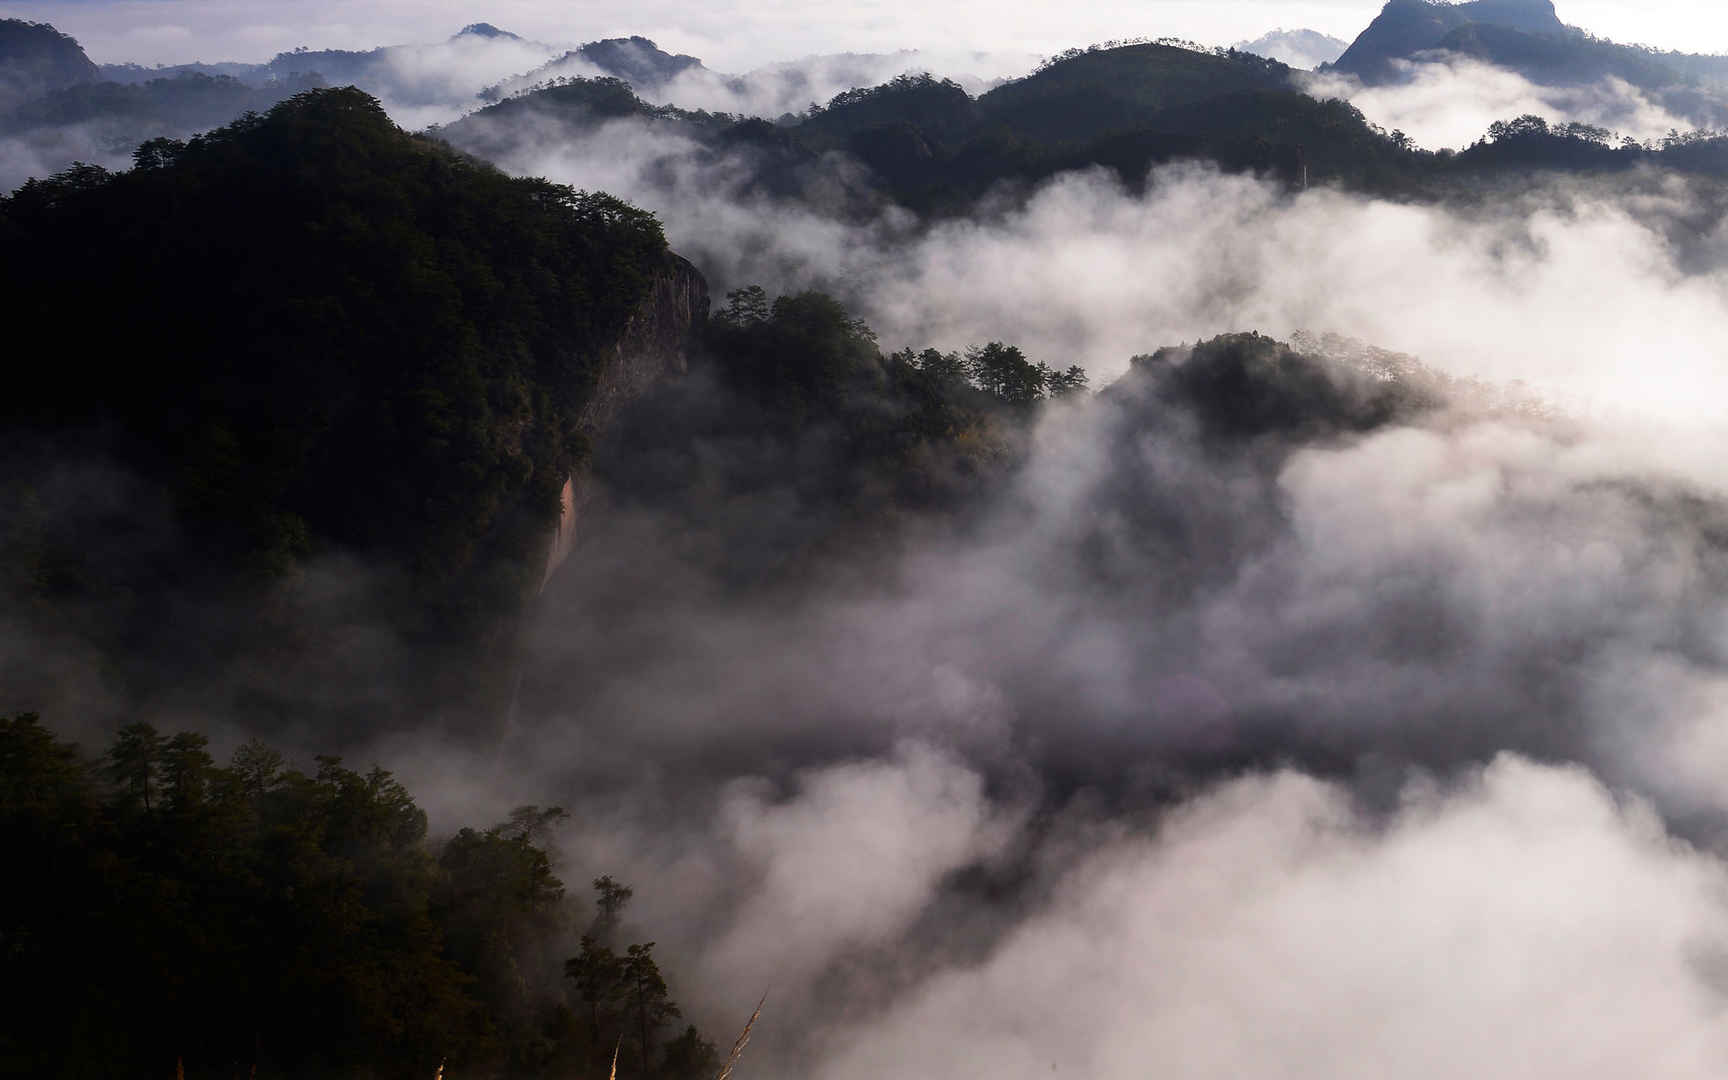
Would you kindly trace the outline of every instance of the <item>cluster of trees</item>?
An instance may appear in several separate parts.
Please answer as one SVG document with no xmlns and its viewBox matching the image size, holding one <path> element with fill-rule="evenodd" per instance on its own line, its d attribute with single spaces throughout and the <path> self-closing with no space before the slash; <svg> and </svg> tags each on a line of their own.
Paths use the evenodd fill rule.
<svg viewBox="0 0 1728 1080">
<path fill-rule="evenodd" d="M 991 342 L 981 346 L 972 346 L 963 353 L 926 349 L 916 353 L 909 347 L 889 357 L 889 362 L 917 369 L 936 378 L 944 387 L 959 388 L 969 386 L 1008 405 L 1026 407 L 1048 398 L 1060 399 L 1084 392 L 1088 387 L 1088 376 L 1083 368 L 1073 365 L 1064 370 L 1054 370 L 1042 362 L 1030 362 L 1018 347 L 998 342 Z"/>
<path fill-rule="evenodd" d="M 357 773 L 329 756 L 305 773 L 259 742 L 242 745 L 225 766 L 215 764 L 201 735 L 130 724 L 93 760 L 26 715 L 0 719 L 0 841 L 22 869 L 0 893 L 0 942 L 7 985 L 17 989 L 0 1030 L 0 1073 L 39 1077 L 151 1076 L 204 1076 L 429 1078 L 445 1060 L 454 1075 L 499 1077 L 603 1077 L 616 1051 L 619 1076 L 687 1080 L 714 1075 L 715 1049 L 681 1019 L 649 942 L 621 946 L 619 915 L 631 893 L 608 877 L 597 880 L 593 918 L 567 895 L 544 844 L 563 811 L 524 806 L 496 827 L 463 829 L 440 844 L 428 842 L 426 816 L 399 782 L 381 768 Z"/>
<path fill-rule="evenodd" d="M 1087 389 L 1087 374 L 1077 364 L 1060 371 L 1027 359 L 1020 348 L 997 341 L 968 348 L 964 353 L 907 347 L 885 357 L 878 351 L 875 332 L 829 295 L 814 290 L 770 299 L 759 285 L 730 292 L 726 307 L 715 313 L 709 331 L 709 347 L 731 380 L 794 414 L 820 402 L 832 403 L 860 385 L 891 385 L 914 375 L 952 403 L 1029 407 L 1048 397 L 1065 397 Z"/>
<path fill-rule="evenodd" d="M 1026 437 L 1040 401 L 1085 392 L 1087 376 L 1078 366 L 1056 371 L 1009 344 L 994 341 L 962 352 L 908 348 L 884 354 L 872 329 L 829 294 L 812 291 L 775 297 L 752 286 L 732 293 L 710 320 L 704 349 L 689 378 L 665 383 L 633 404 L 596 452 L 593 466 L 617 502 L 670 524 L 682 538 L 717 578 L 745 586 L 796 580 L 801 572 L 829 556 L 873 555 L 893 550 L 902 524 L 965 521 L 1023 460 Z"/>
<path fill-rule="evenodd" d="M 1673 129 L 1660 139 L 1638 140 L 1630 136 L 1622 136 L 1602 127 L 1578 122 L 1552 123 L 1539 115 L 1527 114 L 1493 123 L 1482 140 L 1453 159 L 1457 167 L 1466 171 L 1521 169 L 1532 170 L 1619 170 L 1641 163 L 1719 177 L 1728 176 L 1728 133 L 1704 129 L 1685 132 Z"/>
<path fill-rule="evenodd" d="M 1408 358 L 1372 349 L 1355 356 L 1338 342 L 1323 343 L 1316 339 L 1299 340 L 1295 346 L 1252 332 L 1224 335 L 1187 347 L 1165 348 L 1131 358 L 1131 375 L 1111 390 L 1118 398 L 1149 397 L 1176 407 L 1196 421 L 1202 434 L 1217 445 L 1235 446 L 1257 440 L 1302 441 L 1376 429 L 1395 422 L 1406 422 L 1443 407 L 1450 398 L 1448 381 Z"/>
<path fill-rule="evenodd" d="M 1508 139 L 1549 136 L 1586 142 L 1606 146 L 1612 142 L 1614 133 L 1605 128 L 1580 122 L 1573 122 L 1551 126 L 1545 118 L 1532 114 L 1525 114 L 1511 120 L 1497 121 L 1490 126 L 1485 136 L 1489 142 L 1498 142 Z M 1632 145 L 1638 144 L 1628 136 L 1624 141 Z"/>
</svg>

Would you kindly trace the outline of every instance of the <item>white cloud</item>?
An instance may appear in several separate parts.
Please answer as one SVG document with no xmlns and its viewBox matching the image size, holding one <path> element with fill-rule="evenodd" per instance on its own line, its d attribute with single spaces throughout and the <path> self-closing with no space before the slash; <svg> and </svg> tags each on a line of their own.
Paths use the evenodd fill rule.
<svg viewBox="0 0 1728 1080">
<path fill-rule="evenodd" d="M 894 760 L 840 765 L 804 775 L 794 800 L 780 803 L 754 783 L 735 785 L 721 806 L 722 837 L 744 863 L 742 873 L 751 884 L 732 924 L 704 955 L 707 983 L 773 986 L 792 995 L 847 950 L 891 945 L 931 900 L 945 875 L 983 859 L 1001 846 L 1007 823 L 984 799 L 981 777 L 925 747 L 904 746 Z"/>
<path fill-rule="evenodd" d="M 1008 936 L 985 962 L 939 973 L 876 1020 L 843 1032 L 814 1076 L 839 1080 L 888 1075 L 1117 1078 L 1166 1077 L 1510 1078 L 1706 1077 L 1718 1075 L 1728 1041 L 1721 1026 L 1728 923 L 1723 866 L 1668 839 L 1645 809 L 1619 804 L 1582 772 L 1503 758 L 1455 791 L 1410 790 L 1394 820 L 1383 826 L 1361 816 L 1341 790 L 1290 773 L 1239 781 L 1185 805 L 1151 838 L 1126 838 L 1101 849 L 1065 882 L 1055 901 Z"/>
<path fill-rule="evenodd" d="M 1555 123 L 1578 122 L 1590 124 L 1639 140 L 1659 139 L 1671 129 L 1687 130 L 1708 125 L 1705 118 L 1694 120 L 1673 115 L 1633 86 L 1613 77 L 1593 86 L 1539 87 L 1516 73 L 1464 57 L 1441 55 L 1431 60 L 1394 62 L 1403 70 L 1404 82 L 1366 88 L 1352 77 L 1337 75 L 1304 76 L 1303 84 L 1314 97 L 1346 99 L 1387 130 L 1403 130 L 1425 149 L 1463 148 L 1483 138 L 1491 123 L 1533 113 Z"/>
</svg>

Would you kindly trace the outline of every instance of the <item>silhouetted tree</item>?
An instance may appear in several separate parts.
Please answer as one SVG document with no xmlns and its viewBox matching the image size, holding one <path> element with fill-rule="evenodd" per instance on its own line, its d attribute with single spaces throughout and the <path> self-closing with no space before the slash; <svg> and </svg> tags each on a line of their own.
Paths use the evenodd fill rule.
<svg viewBox="0 0 1728 1080">
<path fill-rule="evenodd" d="M 651 1075 L 651 1051 L 654 1045 L 654 1036 L 666 1023 L 681 1016 L 681 1010 L 670 1000 L 668 987 L 652 956 L 654 942 L 629 945 L 621 965 L 624 1004 L 633 1018 L 641 1056 L 642 1076 Z"/>
<path fill-rule="evenodd" d="M 163 742 L 155 728 L 147 723 L 133 723 L 122 728 L 108 754 L 108 776 L 114 781 L 126 803 L 150 812 L 157 797 L 162 766 Z"/>
<path fill-rule="evenodd" d="M 1049 371 L 1028 361 L 1020 349 L 996 341 L 967 350 L 966 357 L 969 373 L 978 387 L 1010 404 L 1023 406 L 1032 404 L 1044 395 Z"/>
</svg>

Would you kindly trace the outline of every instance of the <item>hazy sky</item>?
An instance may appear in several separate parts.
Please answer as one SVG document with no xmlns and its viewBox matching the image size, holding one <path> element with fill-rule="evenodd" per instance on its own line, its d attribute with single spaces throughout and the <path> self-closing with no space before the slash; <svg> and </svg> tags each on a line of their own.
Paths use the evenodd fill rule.
<svg viewBox="0 0 1728 1080">
<path fill-rule="evenodd" d="M 832 5 L 770 0 L 595 0 L 575 4 L 545 0 L 496 0 L 486 3 L 445 0 L 232 0 L 0 0 L 0 15 L 47 21 L 79 38 L 97 62 L 171 62 L 226 59 L 258 60 L 299 45 L 352 48 L 438 39 L 473 21 L 485 21 L 551 43 L 574 43 L 610 35 L 643 34 L 672 49 L 694 53 L 718 68 L 735 70 L 816 52 L 924 47 L 1026 50 L 1046 54 L 1077 44 L 1128 36 L 1181 36 L 1212 43 L 1255 37 L 1275 27 L 1310 27 L 1348 39 L 1365 26 L 1381 5 L 1377 0 L 1148 0 L 1137 3 L 1093 0 L 1080 4 L 1014 3 L 984 7 L 967 0 L 868 0 Z M 1728 11 L 1683 0 L 1563 0 L 1558 10 L 1565 21 L 1612 37 L 1693 51 L 1728 52 Z"/>
</svg>

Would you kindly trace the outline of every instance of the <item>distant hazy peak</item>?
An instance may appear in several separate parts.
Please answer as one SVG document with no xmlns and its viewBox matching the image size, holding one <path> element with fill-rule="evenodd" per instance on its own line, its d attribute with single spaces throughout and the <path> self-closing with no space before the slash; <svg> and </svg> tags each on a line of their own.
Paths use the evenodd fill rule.
<svg viewBox="0 0 1728 1080">
<path fill-rule="evenodd" d="M 684 71 L 702 67 L 701 61 L 694 56 L 665 53 L 653 40 L 640 36 L 605 39 L 583 45 L 575 52 L 584 60 L 609 74 L 622 79 L 639 89 L 649 89 L 669 81 Z"/>
<path fill-rule="evenodd" d="M 503 30 L 489 23 L 477 22 L 466 26 L 454 36 L 452 40 L 464 37 L 476 37 L 492 39 L 523 40 L 519 35 Z"/>
<path fill-rule="evenodd" d="M 1310 69 L 1337 60 L 1349 46 L 1348 42 L 1314 30 L 1305 28 L 1289 30 L 1280 28 L 1252 41 L 1237 42 L 1232 47 L 1237 50 L 1276 60 L 1294 68 Z"/>
</svg>

